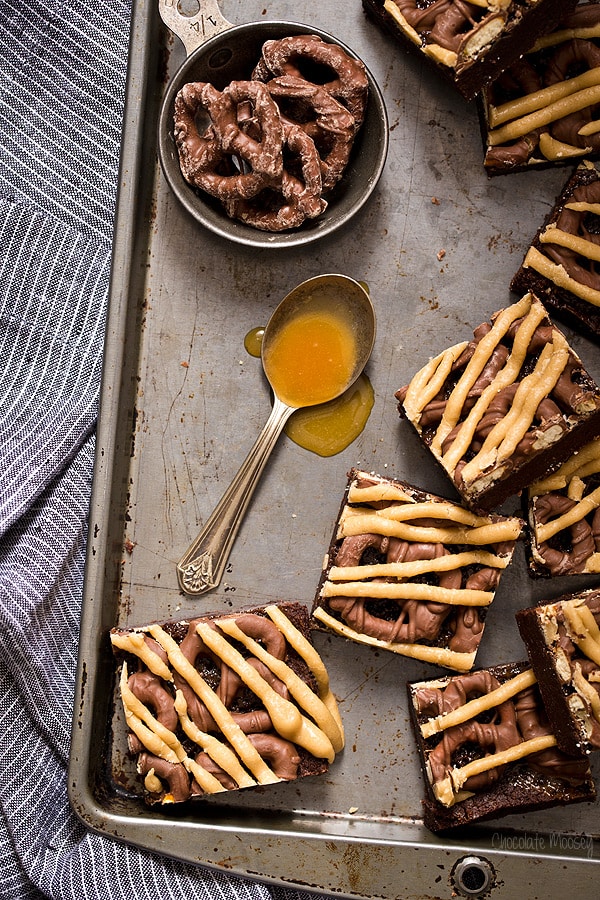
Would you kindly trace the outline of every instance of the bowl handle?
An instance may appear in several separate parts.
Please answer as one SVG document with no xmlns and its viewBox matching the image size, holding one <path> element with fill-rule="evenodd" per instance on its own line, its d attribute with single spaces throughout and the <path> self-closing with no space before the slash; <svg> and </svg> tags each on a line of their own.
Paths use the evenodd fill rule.
<svg viewBox="0 0 600 900">
<path fill-rule="evenodd" d="M 187 4 L 180 0 L 158 0 L 160 16 L 165 24 L 182 42 L 188 56 L 211 37 L 233 27 L 221 14 L 217 0 L 188 0 Z M 190 14 L 179 11 L 186 6 L 197 7 L 197 11 Z"/>
</svg>

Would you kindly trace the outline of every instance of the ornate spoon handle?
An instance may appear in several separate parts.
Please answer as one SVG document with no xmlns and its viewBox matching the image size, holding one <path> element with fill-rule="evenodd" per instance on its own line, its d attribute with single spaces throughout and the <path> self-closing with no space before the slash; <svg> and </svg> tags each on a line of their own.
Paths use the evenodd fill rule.
<svg viewBox="0 0 600 900">
<path fill-rule="evenodd" d="M 267 461 L 286 422 L 295 409 L 288 406 L 275 397 L 271 413 L 264 427 L 241 467 L 200 533 L 177 564 L 177 574 L 180 587 L 187 594 L 199 595 L 215 588 L 220 582 L 235 538 L 245 512 Z"/>
</svg>

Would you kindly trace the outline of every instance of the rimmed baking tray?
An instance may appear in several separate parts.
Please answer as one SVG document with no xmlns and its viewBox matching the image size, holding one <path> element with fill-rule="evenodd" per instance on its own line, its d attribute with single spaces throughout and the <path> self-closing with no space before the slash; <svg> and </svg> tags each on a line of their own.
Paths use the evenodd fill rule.
<svg viewBox="0 0 600 900">
<path fill-rule="evenodd" d="M 325 777 L 212 799 L 184 812 L 151 810 L 133 796 L 134 771 L 125 751 L 125 727 L 114 701 L 114 669 L 107 633 L 112 626 L 191 616 L 205 610 L 292 598 L 311 604 L 349 468 L 354 465 L 402 477 L 423 488 L 449 494 L 447 483 L 398 418 L 394 393 L 429 356 L 460 339 L 511 299 L 507 284 L 566 176 L 564 171 L 486 179 L 475 110 L 371 25 L 358 4 L 281 1 L 266 8 L 254 0 L 226 0 L 222 13 L 233 23 L 269 17 L 308 22 L 337 35 L 366 60 L 384 93 L 392 128 L 387 168 L 371 200 L 347 229 L 304 250 L 300 246 L 275 255 L 225 243 L 194 223 L 171 196 L 158 168 L 155 124 L 167 79 L 184 58 L 184 51 L 161 24 L 154 2 L 134 2 L 133 20 L 110 304 L 82 618 L 69 780 L 72 807 L 88 827 L 155 852 L 271 882 L 349 897 L 449 898 L 456 895 L 530 898 L 589 892 L 600 858 L 596 803 L 498 820 L 451 839 L 433 837 L 421 824 L 420 805 L 423 788 L 406 706 L 404 683 L 440 670 L 317 633 L 315 641 L 329 668 L 346 727 L 347 746 Z M 244 335 L 266 322 L 277 303 L 296 283 L 323 271 L 338 271 L 369 283 L 380 327 L 368 371 L 376 401 L 363 434 L 340 455 L 322 459 L 284 438 L 275 451 L 234 546 L 221 587 L 195 601 L 178 592 L 175 563 L 219 499 L 264 422 L 271 401 L 259 362 L 244 351 Z M 524 658 L 513 615 L 520 607 L 589 582 L 529 582 L 520 548 L 491 609 L 477 663 L 482 666 Z M 600 377 L 600 351 L 579 335 L 568 334 L 594 375 Z"/>
</svg>

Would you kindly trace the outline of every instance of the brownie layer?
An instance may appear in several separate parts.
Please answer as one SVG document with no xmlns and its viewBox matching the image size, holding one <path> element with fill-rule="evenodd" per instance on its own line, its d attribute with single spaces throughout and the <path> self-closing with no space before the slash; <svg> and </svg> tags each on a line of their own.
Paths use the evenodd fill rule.
<svg viewBox="0 0 600 900">
<path fill-rule="evenodd" d="M 538 38 L 525 55 L 504 71 L 479 97 L 480 118 L 485 157 L 484 164 L 489 176 L 568 164 L 590 155 L 597 156 L 600 151 L 600 133 L 596 126 L 600 101 L 600 2 L 594 1 L 580 4 L 574 11 L 570 5 L 563 5 L 563 17 L 551 33 Z"/>
<path fill-rule="evenodd" d="M 488 819 L 565 804 L 595 799 L 595 788 L 588 764 L 584 756 L 571 757 L 558 749 L 546 715 L 533 671 L 527 663 L 513 663 L 461 675 L 408 684 L 409 704 L 427 791 L 424 803 L 424 822 L 431 831 L 440 833 Z"/>
<path fill-rule="evenodd" d="M 596 339 L 600 339 L 600 204 L 600 175 L 592 162 L 585 160 L 576 169 L 567 182 L 549 215 L 535 237 L 521 266 L 511 282 L 511 289 L 519 295 L 532 290 L 556 316 L 571 326 Z"/>
<path fill-rule="evenodd" d="M 314 620 L 340 635 L 365 644 L 463 672 L 472 668 L 484 629 L 485 618 L 504 569 L 510 564 L 516 541 L 524 524 L 519 518 L 476 515 L 459 505 L 405 483 L 352 469 L 313 607 Z"/>
<path fill-rule="evenodd" d="M 404 47 L 418 51 L 446 80 L 450 82 L 468 99 L 474 98 L 483 87 L 519 58 L 534 44 L 536 38 L 555 27 L 562 15 L 576 5 L 577 0 L 509 0 L 505 3 L 473 3 L 450 0 L 363 0 L 363 6 L 370 17 L 397 38 Z"/>
<path fill-rule="evenodd" d="M 529 572 L 533 577 L 548 577 L 584 574 L 596 574 L 600 572 L 600 464 L 600 440 L 595 440 L 583 448 L 554 472 L 532 485 L 524 496 L 529 527 L 527 543 Z"/>
<path fill-rule="evenodd" d="M 474 339 L 452 346 L 434 358 L 415 375 L 411 382 L 396 393 L 401 416 L 408 420 L 452 481 L 467 505 L 473 509 L 492 509 L 556 468 L 567 458 L 600 434 L 600 390 L 562 333 L 552 324 L 542 303 L 532 294 L 526 294 L 520 301 L 498 312 L 474 331 Z"/>
<path fill-rule="evenodd" d="M 119 692 L 129 730 L 129 750 L 135 757 L 145 800 L 150 804 L 182 803 L 190 798 L 324 773 L 343 746 L 343 729 L 325 668 L 311 642 L 309 612 L 300 603 L 284 603 L 262 607 L 254 607 L 231 614 L 213 614 L 189 621 L 172 622 L 110 632 L 113 650 L 121 663 Z"/>
<path fill-rule="evenodd" d="M 600 590 L 590 590 L 576 594 L 566 595 L 551 603 L 522 610 L 517 613 L 517 623 L 537 678 L 552 727 L 560 747 L 568 753 L 589 752 L 600 748 Z"/>
</svg>

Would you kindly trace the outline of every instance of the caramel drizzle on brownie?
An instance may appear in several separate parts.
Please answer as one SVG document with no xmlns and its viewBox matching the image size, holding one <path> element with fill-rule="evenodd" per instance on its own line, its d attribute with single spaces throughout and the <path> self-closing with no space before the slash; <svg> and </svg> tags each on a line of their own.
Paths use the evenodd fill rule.
<svg viewBox="0 0 600 900">
<path fill-rule="evenodd" d="M 298 762 L 297 754 L 294 763 L 287 748 L 302 747 L 314 756 L 331 761 L 344 744 L 343 727 L 325 667 L 316 650 L 279 607 L 265 607 L 266 617 L 243 614 L 196 622 L 193 628 L 212 659 L 221 663 L 221 681 L 214 690 L 183 652 L 179 643 L 160 625 L 154 624 L 128 632 L 113 632 L 110 637 L 114 646 L 137 657 L 156 681 L 155 689 L 174 709 L 179 725 L 186 736 L 217 770 L 214 774 L 186 753 L 177 735 L 136 694 L 135 676 L 129 677 L 126 663 L 121 667 L 120 692 L 127 724 L 142 748 L 154 758 L 175 767 L 182 765 L 203 792 L 212 793 L 226 789 L 272 783 L 295 776 L 291 770 L 280 776 L 261 754 L 261 746 L 276 759 L 278 746 L 287 758 L 278 764 L 281 771 L 289 764 L 293 770 Z M 236 691 L 235 677 L 246 684 L 258 699 L 256 708 L 264 709 L 269 733 L 257 725 L 246 733 L 221 697 L 231 690 Z M 286 641 L 297 652 L 314 675 L 318 688 L 317 694 L 277 654 L 267 649 L 271 637 L 266 636 L 266 647 L 251 635 L 251 619 L 260 621 L 260 635 L 264 630 L 277 636 L 276 646 L 283 651 Z M 173 689 L 174 680 L 176 685 L 183 683 L 204 706 L 211 726 L 205 731 L 195 720 L 181 688 Z M 152 767 L 145 775 L 145 785 L 150 792 L 161 793 L 161 781 Z M 256 665 L 250 663 L 234 645 L 234 641 L 247 648 Z M 172 802 L 172 793 L 163 790 L 161 802 Z M 153 703 L 160 710 L 160 702 Z"/>
<path fill-rule="evenodd" d="M 581 39 L 590 39 L 600 37 L 600 23 L 595 24 L 585 25 L 575 27 L 563 28 L 539 37 L 533 47 L 528 52 L 532 54 L 544 49 L 557 45 L 576 38 Z M 590 10 L 591 14 L 597 13 L 597 11 Z"/>
<path fill-rule="evenodd" d="M 600 33 L 600 12 L 596 3 L 582 4 L 564 18 L 561 27 L 539 39 L 524 57 L 507 70 L 504 82 L 521 85 L 522 94 L 505 102 L 493 103 L 495 89 L 491 88 L 486 110 L 488 123 L 486 166 L 505 168 L 565 160 L 598 151 L 599 143 L 600 119 L 593 120 L 600 97 L 600 50 L 597 43 Z"/>
<path fill-rule="evenodd" d="M 582 75 L 554 84 L 514 101 L 510 101 L 496 108 L 491 107 L 490 120 L 495 124 L 505 122 L 489 131 L 487 139 L 490 146 L 496 146 L 513 141 L 531 132 L 588 107 L 597 104 L 600 97 L 600 67 L 589 70 Z M 521 116 L 522 111 L 528 109 L 533 110 Z M 581 153 L 584 148 L 577 148 Z"/>
<path fill-rule="evenodd" d="M 585 760 L 573 760 L 556 749 L 556 739 L 545 721 L 534 673 L 529 668 L 501 683 L 490 671 L 483 670 L 442 680 L 411 685 L 411 695 L 417 716 L 430 716 L 420 726 L 422 734 L 430 739 L 441 732 L 438 742 L 426 749 L 426 767 L 434 795 L 443 806 L 450 807 L 480 791 L 492 788 L 507 765 L 528 758 L 533 767 L 552 776 L 575 782 L 585 780 Z M 462 765 L 454 765 L 454 756 L 463 746 L 478 747 L 478 756 Z M 486 718 L 477 719 L 483 712 Z"/>
<path fill-rule="evenodd" d="M 424 738 L 428 738 L 439 732 L 474 718 L 482 713 L 499 705 L 538 681 L 532 669 L 527 669 L 518 675 L 491 689 L 485 694 L 469 700 L 462 705 L 433 717 L 421 724 L 420 729 Z M 415 702 L 418 703 L 418 695 L 415 695 Z"/>
<path fill-rule="evenodd" d="M 471 669 L 474 661 L 475 653 L 453 651 L 446 648 L 406 642 L 381 640 L 369 635 L 358 632 L 328 613 L 323 607 L 318 607 L 313 614 L 314 618 L 338 635 L 356 642 L 378 648 L 411 658 L 461 671 L 467 671 Z"/>
<path fill-rule="evenodd" d="M 567 601 L 562 604 L 562 613 L 569 627 L 568 633 L 571 639 L 587 657 L 600 667 L 600 630 L 597 622 L 592 612 L 586 604 L 575 601 Z"/>
<path fill-rule="evenodd" d="M 494 318 L 489 331 L 480 337 L 444 404 L 443 412 L 431 439 L 430 449 L 452 476 L 459 462 L 464 460 L 492 403 L 503 389 L 515 388 L 506 414 L 495 414 L 495 420 L 482 436 L 479 447 L 461 469 L 460 478 L 466 489 L 479 480 L 485 470 L 499 469 L 514 453 L 530 431 L 533 453 L 542 439 L 547 445 L 559 439 L 568 426 L 558 408 L 546 418 L 546 423 L 531 431 L 538 409 L 568 372 L 568 367 L 574 358 L 563 335 L 555 327 L 550 327 L 550 337 L 537 357 L 532 371 L 520 380 L 524 364 L 530 353 L 530 344 L 538 328 L 548 321 L 545 309 L 533 295 L 527 293 L 520 301 L 501 311 Z M 407 415 L 419 431 L 423 432 L 422 418 L 428 406 L 443 390 L 447 380 L 438 376 L 438 370 L 444 360 L 444 371 L 448 371 L 447 359 L 456 360 L 456 370 L 460 365 L 460 354 L 450 349 L 423 368 L 409 384 L 402 402 Z M 511 328 L 515 331 L 509 353 L 505 346 L 506 357 L 499 356 L 484 387 L 479 394 L 475 393 L 476 384 Z M 593 398 L 572 394 L 571 401 L 575 412 L 586 412 Z M 466 401 L 472 391 L 474 402 L 463 420 Z"/>
<path fill-rule="evenodd" d="M 556 470 L 545 478 L 537 481 L 529 489 L 531 495 L 536 496 L 563 489 L 569 490 L 569 486 L 574 479 L 582 480 L 590 475 L 600 472 L 600 439 L 596 439 L 588 444 L 565 462 Z"/>
<path fill-rule="evenodd" d="M 600 506 L 600 488 L 597 488 L 574 505 L 567 512 L 544 524 L 536 524 L 536 536 L 539 542 L 545 542 L 560 532 L 566 530 L 571 526 L 581 521 L 591 512 Z"/>
<path fill-rule="evenodd" d="M 532 551 L 535 558 L 540 560 L 553 574 L 560 574 L 565 571 L 580 572 L 595 572 L 600 570 L 600 524 L 597 520 L 596 510 L 600 509 L 600 488 L 590 488 L 585 479 L 600 472 L 600 439 L 591 442 L 552 474 L 529 487 L 530 516 L 535 542 Z M 549 544 L 551 539 L 563 533 L 566 538 L 565 547 L 572 549 L 559 550 Z"/>
<path fill-rule="evenodd" d="M 413 495 L 403 487 L 363 472 L 355 472 L 348 486 L 347 502 L 341 511 L 336 538 L 341 543 L 319 593 L 326 607 L 317 607 L 313 614 L 319 621 L 346 637 L 416 658 L 425 659 L 463 671 L 471 667 L 482 625 L 477 609 L 491 605 L 500 574 L 510 562 L 515 541 L 519 536 L 523 523 L 517 518 L 478 515 L 454 503 L 423 494 Z M 447 647 L 429 645 L 429 641 L 437 639 L 449 616 L 456 616 L 456 632 Z M 388 601 L 397 604 L 398 619 L 390 620 L 369 607 L 371 601 Z M 380 560 L 363 560 L 364 549 L 370 546 L 376 548 Z"/>
<path fill-rule="evenodd" d="M 574 188 L 569 198 L 562 206 L 555 221 L 548 224 L 540 234 L 538 239 L 542 249 L 535 245 L 528 250 L 523 264 L 524 268 L 531 268 L 562 289 L 566 290 L 595 307 L 600 307 L 600 277 L 595 270 L 595 263 L 600 262 L 600 241 L 597 235 L 588 231 L 587 216 L 600 216 L 600 178 Z M 592 175 L 595 170 L 589 164 L 581 166 L 579 170 Z"/>
</svg>

